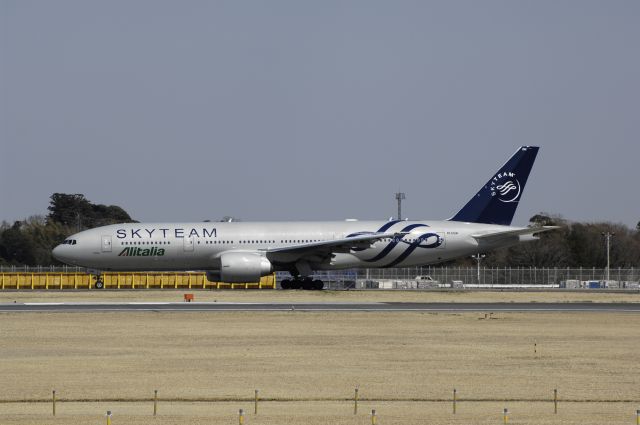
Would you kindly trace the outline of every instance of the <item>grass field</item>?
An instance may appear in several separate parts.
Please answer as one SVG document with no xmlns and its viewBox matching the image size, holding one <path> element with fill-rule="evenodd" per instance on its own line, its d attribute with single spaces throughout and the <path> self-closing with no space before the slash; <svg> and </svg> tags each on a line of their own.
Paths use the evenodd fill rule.
<svg viewBox="0 0 640 425">
<path fill-rule="evenodd" d="M 0 314 L 0 375 L 3 383 L 0 393 L 0 423 L 14 425 L 103 423 L 106 410 L 114 411 L 113 424 L 236 424 L 239 407 L 247 412 L 246 424 L 368 424 L 371 408 L 378 411 L 378 424 L 502 424 L 501 409 L 510 408 L 510 424 L 635 424 L 635 410 L 640 408 L 640 364 L 638 358 L 640 315 L 629 313 L 504 313 L 487 320 L 482 313 L 434 313 L 290 312 L 168 313 L 36 313 Z M 264 292 L 269 301 L 296 299 L 302 296 L 330 300 L 360 301 L 348 294 L 286 293 Z M 195 292 L 222 301 L 253 300 L 263 292 L 223 293 Z M 51 389 L 62 399 L 86 401 L 58 403 L 56 419 L 51 416 Z M 259 416 L 253 416 L 253 389 L 259 389 L 261 397 L 272 400 L 261 402 Z M 159 389 L 159 417 L 151 417 L 153 389 Z M 360 414 L 353 416 L 353 389 L 360 387 Z M 458 392 L 458 414 L 452 416 L 450 400 L 454 386 Z M 553 388 L 559 389 L 560 413 L 553 415 Z M 49 296 L 45 294 L 3 293 L 1 303 L 14 296 Z M 126 293 L 102 293 L 100 297 L 126 297 Z M 182 291 L 156 295 L 181 297 Z M 480 294 L 475 296 L 504 296 L 500 293 Z M 21 403 L 25 400 L 43 400 L 38 403 Z M 87 294 L 71 294 L 78 300 Z M 410 294 L 422 297 L 440 294 Z M 479 300 L 463 294 L 470 302 Z M 540 296 L 536 293 L 517 296 Z"/>
<path fill-rule="evenodd" d="M 130 425 L 183 425 L 238 424 L 238 408 L 245 408 L 245 425 L 307 424 L 312 425 L 371 425 L 370 414 L 372 407 L 377 410 L 378 424 L 408 425 L 419 424 L 454 425 L 467 425 L 471 424 L 494 425 L 502 424 L 502 411 L 505 403 L 495 402 L 475 402 L 459 403 L 457 415 L 452 415 L 450 403 L 418 403 L 394 402 L 360 403 L 361 413 L 354 415 L 352 405 L 345 402 L 284 402 L 262 403 L 258 415 L 254 416 L 252 403 L 159 403 L 158 417 L 152 417 L 152 404 L 113 403 L 61 404 L 58 409 L 60 413 L 54 418 L 49 405 L 0 405 L 5 412 L 0 418 L 5 425 L 38 425 L 42 424 L 77 425 L 103 425 L 105 421 L 105 412 L 110 409 L 113 413 L 113 425 L 125 424 Z M 553 404 L 513 402 L 509 404 L 509 425 L 533 425 L 572 424 L 589 425 L 622 424 L 635 425 L 635 403 L 608 404 L 560 403 L 559 414 L 553 414 Z"/>
<path fill-rule="evenodd" d="M 178 290 L 167 289 L 163 290 L 82 290 L 12 291 L 0 292 L 0 302 L 106 302 L 151 301 L 177 302 L 182 301 L 184 293 L 195 293 L 195 301 L 210 302 L 364 302 L 613 302 L 636 303 L 640 302 L 640 291 L 633 293 L 625 293 L 590 291 L 524 291 L 520 292 L 508 291 L 503 292 L 481 291 L 411 291 L 395 290 L 381 291 L 377 290 L 367 291 L 292 291 L 270 290 Z"/>
</svg>

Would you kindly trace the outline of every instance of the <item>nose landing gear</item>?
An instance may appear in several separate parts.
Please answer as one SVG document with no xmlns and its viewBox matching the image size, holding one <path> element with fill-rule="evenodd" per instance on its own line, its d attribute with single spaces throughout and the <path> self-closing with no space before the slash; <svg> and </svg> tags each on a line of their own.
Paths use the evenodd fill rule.
<svg viewBox="0 0 640 425">
<path fill-rule="evenodd" d="M 104 287 L 104 283 L 100 274 L 96 274 L 95 277 L 96 280 L 94 284 L 95 289 L 103 289 Z"/>
</svg>

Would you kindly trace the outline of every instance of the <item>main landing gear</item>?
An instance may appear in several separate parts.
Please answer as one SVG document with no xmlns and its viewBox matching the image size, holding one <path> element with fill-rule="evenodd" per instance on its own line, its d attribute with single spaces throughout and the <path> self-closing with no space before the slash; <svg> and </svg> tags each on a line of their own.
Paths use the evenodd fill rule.
<svg viewBox="0 0 640 425">
<path fill-rule="evenodd" d="M 324 283 L 320 280 L 314 280 L 310 278 L 306 278 L 302 279 L 298 278 L 294 278 L 293 280 L 286 279 L 281 282 L 281 287 L 286 290 L 291 289 L 317 290 L 322 290 L 324 287 Z"/>
</svg>

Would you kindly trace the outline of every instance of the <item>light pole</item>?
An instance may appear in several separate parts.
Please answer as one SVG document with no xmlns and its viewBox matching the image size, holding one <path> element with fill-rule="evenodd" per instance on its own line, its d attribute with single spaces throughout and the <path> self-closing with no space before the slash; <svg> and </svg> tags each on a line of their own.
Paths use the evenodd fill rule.
<svg viewBox="0 0 640 425">
<path fill-rule="evenodd" d="M 616 234 L 612 232 L 603 232 L 601 233 L 606 239 L 606 251 L 607 259 L 606 276 L 606 280 L 609 281 L 610 279 L 610 248 L 611 238 Z"/>
<path fill-rule="evenodd" d="M 473 258 L 477 261 L 477 276 L 478 284 L 480 284 L 480 264 L 482 259 L 486 257 L 486 256 L 487 255 L 478 253 L 478 254 L 471 256 Z"/>
<path fill-rule="evenodd" d="M 397 218 L 398 220 L 402 220 L 401 210 L 401 206 L 402 200 L 404 200 L 406 198 L 405 193 L 401 192 L 399 192 L 395 194 L 395 199 L 397 200 L 398 204 L 398 214 Z"/>
</svg>

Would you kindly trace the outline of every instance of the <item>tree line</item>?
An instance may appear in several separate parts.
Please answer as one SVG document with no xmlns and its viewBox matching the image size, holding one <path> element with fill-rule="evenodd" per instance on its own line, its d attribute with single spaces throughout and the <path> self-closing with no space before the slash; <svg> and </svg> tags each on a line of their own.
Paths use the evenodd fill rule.
<svg viewBox="0 0 640 425">
<path fill-rule="evenodd" d="M 611 267 L 640 267 L 640 221 L 634 230 L 624 225 L 605 222 L 587 223 L 572 222 L 556 215 L 541 213 L 530 218 L 531 226 L 550 225 L 557 226 L 561 229 L 541 234 L 539 240 L 487 253 L 482 265 L 490 267 L 606 267 L 606 240 L 603 234 L 612 233 L 610 252 Z M 50 198 L 47 216 L 32 216 L 25 220 L 10 223 L 3 221 L 0 225 L 0 265 L 31 266 L 62 265 L 50 255 L 52 249 L 70 235 L 82 230 L 116 223 L 135 222 L 125 210 L 118 206 L 92 203 L 81 194 L 54 193 Z M 470 258 L 463 258 L 449 264 L 459 266 L 471 266 L 476 263 Z"/>
<path fill-rule="evenodd" d="M 86 199 L 83 194 L 74 194 L 54 193 L 50 198 L 49 212 L 47 216 L 34 215 L 24 220 L 11 223 L 4 221 L 0 224 L 0 265 L 33 266 L 39 266 L 62 265 L 51 256 L 51 250 L 69 236 L 82 230 L 110 224 L 126 222 L 133 222 L 128 213 L 120 207 L 112 205 L 95 204 Z"/>
<path fill-rule="evenodd" d="M 611 234 L 609 255 L 611 267 L 620 267 L 624 268 L 640 266 L 640 221 L 634 230 L 622 224 L 606 222 L 594 222 L 586 223 L 569 221 L 560 216 L 554 216 L 550 214 L 541 213 L 530 218 L 530 225 L 534 226 L 547 225 L 560 227 L 559 229 L 541 234 L 538 240 L 501 249 L 488 253 L 482 265 L 489 267 L 584 267 L 606 268 L 607 263 L 606 233 Z M 470 264 L 475 263 L 473 259 L 463 259 L 464 264 Z"/>
</svg>

